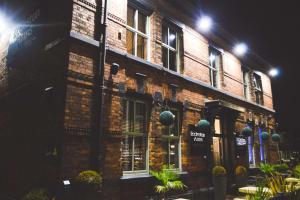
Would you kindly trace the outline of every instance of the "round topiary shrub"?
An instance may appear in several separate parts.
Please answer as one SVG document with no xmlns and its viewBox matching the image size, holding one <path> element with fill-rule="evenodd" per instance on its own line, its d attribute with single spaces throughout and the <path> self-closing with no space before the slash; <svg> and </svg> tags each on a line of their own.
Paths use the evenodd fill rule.
<svg viewBox="0 0 300 200">
<path fill-rule="evenodd" d="M 252 135 L 252 129 L 250 127 L 246 127 L 242 130 L 241 134 L 245 137 L 248 137 Z"/>
<path fill-rule="evenodd" d="M 280 135 L 276 133 L 275 132 L 272 136 L 272 140 L 275 142 L 279 142 L 280 140 Z"/>
<path fill-rule="evenodd" d="M 23 200 L 50 200 L 50 196 L 48 190 L 46 189 L 40 188 L 36 188 L 38 189 L 34 189 L 27 193 L 22 199 Z"/>
<path fill-rule="evenodd" d="M 235 174 L 236 176 L 245 177 L 247 176 L 247 169 L 243 166 L 237 166 L 235 169 Z"/>
<path fill-rule="evenodd" d="M 266 139 L 267 141 L 269 137 L 269 133 L 267 132 L 262 132 L 261 135 L 262 140 L 266 141 Z"/>
<path fill-rule="evenodd" d="M 77 177 L 75 179 L 76 183 L 79 187 L 81 189 L 85 191 L 97 191 L 101 188 L 102 184 L 102 178 L 98 172 L 90 170 L 86 170 L 88 171 L 83 171 L 79 173 Z"/>
<path fill-rule="evenodd" d="M 226 169 L 222 166 L 215 166 L 212 171 L 213 176 L 225 176 L 227 173 Z"/>
<path fill-rule="evenodd" d="M 166 126 L 169 126 L 173 124 L 175 119 L 175 115 L 170 111 L 164 111 L 160 113 L 159 120 L 161 123 L 162 124 Z"/>
<path fill-rule="evenodd" d="M 196 125 L 197 129 L 202 132 L 207 133 L 209 133 L 210 129 L 210 122 L 204 119 L 200 120 Z"/>
</svg>

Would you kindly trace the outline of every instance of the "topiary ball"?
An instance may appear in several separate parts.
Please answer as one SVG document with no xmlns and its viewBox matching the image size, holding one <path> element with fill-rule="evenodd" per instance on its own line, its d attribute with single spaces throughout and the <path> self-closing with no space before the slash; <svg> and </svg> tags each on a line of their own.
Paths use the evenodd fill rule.
<svg viewBox="0 0 300 200">
<path fill-rule="evenodd" d="M 159 119 L 160 123 L 166 126 L 169 126 L 173 124 L 175 119 L 175 115 L 170 111 L 164 111 L 160 113 Z"/>
<path fill-rule="evenodd" d="M 247 137 L 251 136 L 252 132 L 252 129 L 250 127 L 246 127 L 242 130 L 241 134 L 245 137 Z"/>
<path fill-rule="evenodd" d="M 88 171 L 83 171 L 79 173 L 75 179 L 76 182 L 81 189 L 86 190 L 94 190 L 96 191 L 101 188 L 102 184 L 102 178 L 98 172 L 90 170 L 86 170 Z"/>
<path fill-rule="evenodd" d="M 279 134 L 275 133 L 272 135 L 272 140 L 275 142 L 279 142 L 281 138 Z"/>
<path fill-rule="evenodd" d="M 204 119 L 200 120 L 196 125 L 197 129 L 202 132 L 207 133 L 210 131 L 210 122 Z"/>
<path fill-rule="evenodd" d="M 225 176 L 227 173 L 226 169 L 222 166 L 215 166 L 212 170 L 213 177 L 214 176 Z"/>
<path fill-rule="evenodd" d="M 266 141 L 266 139 L 267 141 L 269 137 L 269 133 L 267 132 L 262 132 L 261 135 L 262 140 Z"/>
<path fill-rule="evenodd" d="M 247 169 L 243 166 L 237 166 L 235 169 L 235 175 L 241 177 L 246 177 L 247 175 Z"/>
</svg>

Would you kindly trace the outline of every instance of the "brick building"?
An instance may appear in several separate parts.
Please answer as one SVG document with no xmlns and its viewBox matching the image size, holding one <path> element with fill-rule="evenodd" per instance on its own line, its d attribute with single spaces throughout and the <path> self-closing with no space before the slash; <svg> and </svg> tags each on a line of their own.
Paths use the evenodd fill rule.
<svg viewBox="0 0 300 200">
<path fill-rule="evenodd" d="M 104 179 L 104 199 L 141 198 L 152 193 L 153 179 L 149 174 L 149 170 L 156 170 L 166 165 L 178 170 L 189 190 L 196 190 L 210 185 L 210 172 L 212 165 L 224 165 L 229 173 L 229 182 L 234 183 L 233 169 L 239 164 L 253 169 L 263 162 L 277 162 L 277 144 L 272 141 L 261 141 L 261 131 L 273 132 L 275 124 L 271 85 L 271 79 L 266 75 L 267 65 L 259 58 L 251 54 L 241 59 L 231 52 L 232 44 L 221 32 L 202 34 L 197 28 L 197 20 L 193 15 L 194 8 L 190 2 L 149 0 L 108 0 L 107 12 L 106 43 L 106 56 L 104 68 L 103 90 L 99 79 L 102 52 L 99 40 L 105 27 L 100 24 L 103 19 L 103 2 L 94 0 L 52 1 L 41 2 L 32 0 L 24 4 L 24 8 L 17 17 L 22 23 L 38 25 L 18 28 L 12 36 L 1 35 L 0 96 L 0 154 L 3 161 L 0 167 L 1 178 L 0 183 L 7 193 L 15 193 L 17 187 L 20 194 L 34 185 L 53 183 L 59 180 L 72 179 L 80 171 L 93 168 L 100 171 Z M 195 126 L 200 119 L 208 119 L 212 125 L 212 131 L 204 136 L 205 142 L 194 142 L 191 133 L 196 131 Z M 159 114 L 165 110 L 169 110 L 176 116 L 174 124 L 170 127 L 164 126 L 159 122 Z M 247 126 L 251 126 L 253 131 L 252 136 L 245 138 L 239 133 Z M 19 7 L 19 1 L 10 6 Z"/>
</svg>

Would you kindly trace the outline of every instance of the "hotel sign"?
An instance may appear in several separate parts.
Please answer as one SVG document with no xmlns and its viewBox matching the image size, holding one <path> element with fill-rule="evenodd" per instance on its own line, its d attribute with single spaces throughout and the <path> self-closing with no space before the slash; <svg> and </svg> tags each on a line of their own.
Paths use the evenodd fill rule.
<svg viewBox="0 0 300 200">
<path fill-rule="evenodd" d="M 189 132 L 190 150 L 192 155 L 200 156 L 203 155 L 207 155 L 206 140 L 207 142 L 207 134 L 205 133 L 200 132 L 194 125 L 190 125 L 189 128 Z"/>
</svg>

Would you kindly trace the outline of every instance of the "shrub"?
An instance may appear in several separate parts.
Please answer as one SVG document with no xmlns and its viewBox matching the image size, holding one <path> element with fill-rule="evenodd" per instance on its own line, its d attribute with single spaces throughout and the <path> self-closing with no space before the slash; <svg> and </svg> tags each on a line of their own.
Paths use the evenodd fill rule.
<svg viewBox="0 0 300 200">
<path fill-rule="evenodd" d="M 290 167 L 286 164 L 276 164 L 278 165 L 274 165 L 274 169 L 275 171 L 283 173 L 283 172 L 287 172 L 287 171 L 289 168 Z"/>
<path fill-rule="evenodd" d="M 294 169 L 294 175 L 298 178 L 300 178 L 300 165 L 297 165 Z"/>
<path fill-rule="evenodd" d="M 215 166 L 212 171 L 212 174 L 215 176 L 225 176 L 227 174 L 226 169 L 222 166 Z"/>
<path fill-rule="evenodd" d="M 274 166 L 269 164 L 260 164 L 260 169 L 264 174 L 268 176 L 272 175 L 275 171 Z"/>
<path fill-rule="evenodd" d="M 98 190 L 101 188 L 102 184 L 102 178 L 98 172 L 90 170 L 86 170 L 88 171 L 83 171 L 79 173 L 75 180 L 78 185 L 79 186 L 83 189 L 94 190 Z"/>
<path fill-rule="evenodd" d="M 50 200 L 50 196 L 48 190 L 46 189 L 40 188 L 36 188 L 38 189 L 34 189 L 27 193 L 22 199 L 23 200 Z"/>
<path fill-rule="evenodd" d="M 243 166 L 237 166 L 235 169 L 235 174 L 236 176 L 245 177 L 247 176 L 247 169 Z"/>
</svg>

